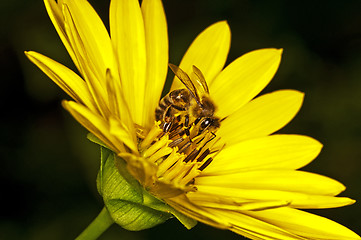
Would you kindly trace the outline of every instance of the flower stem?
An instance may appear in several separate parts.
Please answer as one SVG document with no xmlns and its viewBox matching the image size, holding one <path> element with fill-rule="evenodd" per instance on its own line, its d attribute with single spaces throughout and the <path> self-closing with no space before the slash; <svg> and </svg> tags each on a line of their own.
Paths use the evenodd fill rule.
<svg viewBox="0 0 361 240">
<path fill-rule="evenodd" d="M 110 216 L 108 210 L 104 207 L 97 217 L 93 220 L 90 224 L 75 240 L 94 240 L 96 239 L 115 222 L 113 220 Z"/>
</svg>

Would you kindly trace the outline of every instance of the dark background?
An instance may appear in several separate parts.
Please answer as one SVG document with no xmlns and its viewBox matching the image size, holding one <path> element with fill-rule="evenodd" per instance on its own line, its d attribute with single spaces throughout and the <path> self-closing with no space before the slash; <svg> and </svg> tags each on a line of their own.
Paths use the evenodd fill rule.
<svg viewBox="0 0 361 240">
<path fill-rule="evenodd" d="M 0 0 L 0 56 L 1 78 L 0 97 L 1 115 L 0 156 L 1 160 L 0 175 L 1 204 L 0 239 L 72 239 L 86 227 L 102 208 L 102 202 L 96 191 L 95 182 L 99 160 L 99 148 L 86 140 L 86 132 L 61 106 L 61 100 L 68 97 L 24 56 L 23 50 L 36 50 L 70 67 L 74 68 L 47 15 L 42 0 Z M 305 102 L 299 114 L 282 132 L 305 134 L 320 140 L 325 146 L 319 157 L 304 169 L 332 177 L 344 183 L 348 188 L 342 195 L 361 201 L 361 123 L 361 0 L 338 1 L 295 1 L 277 0 L 273 1 L 219 0 L 185 0 L 181 1 L 165 0 L 164 4 L 167 16 L 170 39 L 170 61 L 177 64 L 191 42 L 205 27 L 219 20 L 227 20 L 232 30 L 232 44 L 228 62 L 251 50 L 268 47 L 285 48 L 280 68 L 274 79 L 264 92 L 289 88 L 306 92 Z M 129 232 L 113 225 L 100 239 L 108 240 L 113 239 L 173 239 L 241 239 L 235 234 L 199 224 L 190 232 L 174 219 L 154 228 L 139 232 Z M 361 203 L 339 209 L 319 210 L 313 212 L 335 220 L 361 234 Z M 109 1 L 91 0 L 93 5 L 107 24 Z"/>
</svg>

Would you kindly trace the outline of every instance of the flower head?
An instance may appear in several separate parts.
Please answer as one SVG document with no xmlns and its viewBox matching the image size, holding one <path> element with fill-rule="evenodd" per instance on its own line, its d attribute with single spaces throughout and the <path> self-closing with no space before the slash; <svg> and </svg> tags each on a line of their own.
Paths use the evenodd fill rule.
<svg viewBox="0 0 361 240">
<path fill-rule="evenodd" d="M 332 208 L 351 204 L 355 201 L 345 197 L 335 197 L 346 188 L 335 180 L 319 175 L 298 170 L 313 160 L 320 152 L 322 145 L 310 137 L 298 135 L 273 134 L 292 120 L 302 105 L 303 93 L 293 90 L 282 90 L 256 97 L 270 81 L 278 69 L 282 53 L 281 49 L 261 49 L 243 55 L 224 68 L 230 45 L 230 29 L 226 21 L 215 23 L 203 31 L 192 43 L 178 67 L 170 65 L 176 76 L 169 94 L 160 98 L 168 69 L 168 42 L 166 18 L 160 0 L 143 0 L 140 8 L 138 0 L 112 0 L 110 7 L 110 35 L 90 4 L 85 0 L 45 0 L 46 8 L 55 27 L 79 72 L 80 76 L 64 66 L 36 52 L 26 52 L 27 56 L 74 100 L 63 102 L 63 106 L 107 148 L 116 154 L 115 169 L 122 174 L 130 174 L 146 193 L 174 208 L 167 211 L 178 216 L 183 215 L 218 228 L 227 229 L 253 239 L 360 239 L 357 234 L 330 220 L 302 211 L 298 209 Z M 100 192 L 105 195 L 100 182 Z"/>
</svg>

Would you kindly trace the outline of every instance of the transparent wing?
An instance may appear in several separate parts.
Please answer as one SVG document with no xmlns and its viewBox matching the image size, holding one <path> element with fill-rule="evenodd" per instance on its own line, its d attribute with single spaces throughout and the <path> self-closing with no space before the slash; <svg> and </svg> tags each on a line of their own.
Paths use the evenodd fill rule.
<svg viewBox="0 0 361 240">
<path fill-rule="evenodd" d="M 209 90 L 203 74 L 202 73 L 197 67 L 193 65 L 193 71 L 196 77 L 197 84 L 198 83 L 201 87 L 201 91 L 202 93 L 206 93 L 207 95 L 209 94 Z"/>
<path fill-rule="evenodd" d="M 197 94 L 197 89 L 190 78 L 185 72 L 175 65 L 169 63 L 169 66 L 174 73 L 181 81 L 187 88 L 190 92 L 199 105 L 201 105 L 201 102 L 198 93 Z"/>
</svg>

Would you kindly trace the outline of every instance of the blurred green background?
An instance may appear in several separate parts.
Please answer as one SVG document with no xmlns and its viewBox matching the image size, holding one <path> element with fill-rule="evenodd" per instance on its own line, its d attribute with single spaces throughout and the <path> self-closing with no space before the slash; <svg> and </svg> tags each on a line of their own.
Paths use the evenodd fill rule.
<svg viewBox="0 0 361 240">
<path fill-rule="evenodd" d="M 264 92 L 288 88 L 300 90 L 306 93 L 305 102 L 299 114 L 282 132 L 305 134 L 320 140 L 325 146 L 319 157 L 304 169 L 333 177 L 346 185 L 348 190 L 341 194 L 360 201 L 354 205 L 338 209 L 312 211 L 342 223 L 360 234 L 361 230 L 361 73 L 361 0 L 338 1 L 232 0 L 185 0 L 181 1 L 165 0 L 164 4 L 167 16 L 170 39 L 170 62 L 177 64 L 191 42 L 205 27 L 219 20 L 227 20 L 232 30 L 232 44 L 228 62 L 251 50 L 268 47 L 284 48 L 283 60 L 276 76 Z M 96 191 L 95 181 L 99 160 L 99 148 L 86 140 L 86 132 L 61 106 L 61 100 L 68 97 L 24 56 L 23 50 L 36 50 L 74 69 L 72 64 L 49 19 L 41 0 L 0 0 L 0 56 L 1 78 L 0 96 L 1 112 L 0 178 L 1 200 L 0 239 L 73 239 L 95 217 L 102 207 L 102 202 Z M 171 220 L 155 228 L 139 232 L 128 232 L 117 226 L 112 227 L 99 239 L 128 239 L 132 240 L 161 239 L 241 239 L 235 234 L 199 224 L 189 232 L 175 220 Z M 90 0 L 107 25 L 109 0 Z"/>
</svg>

